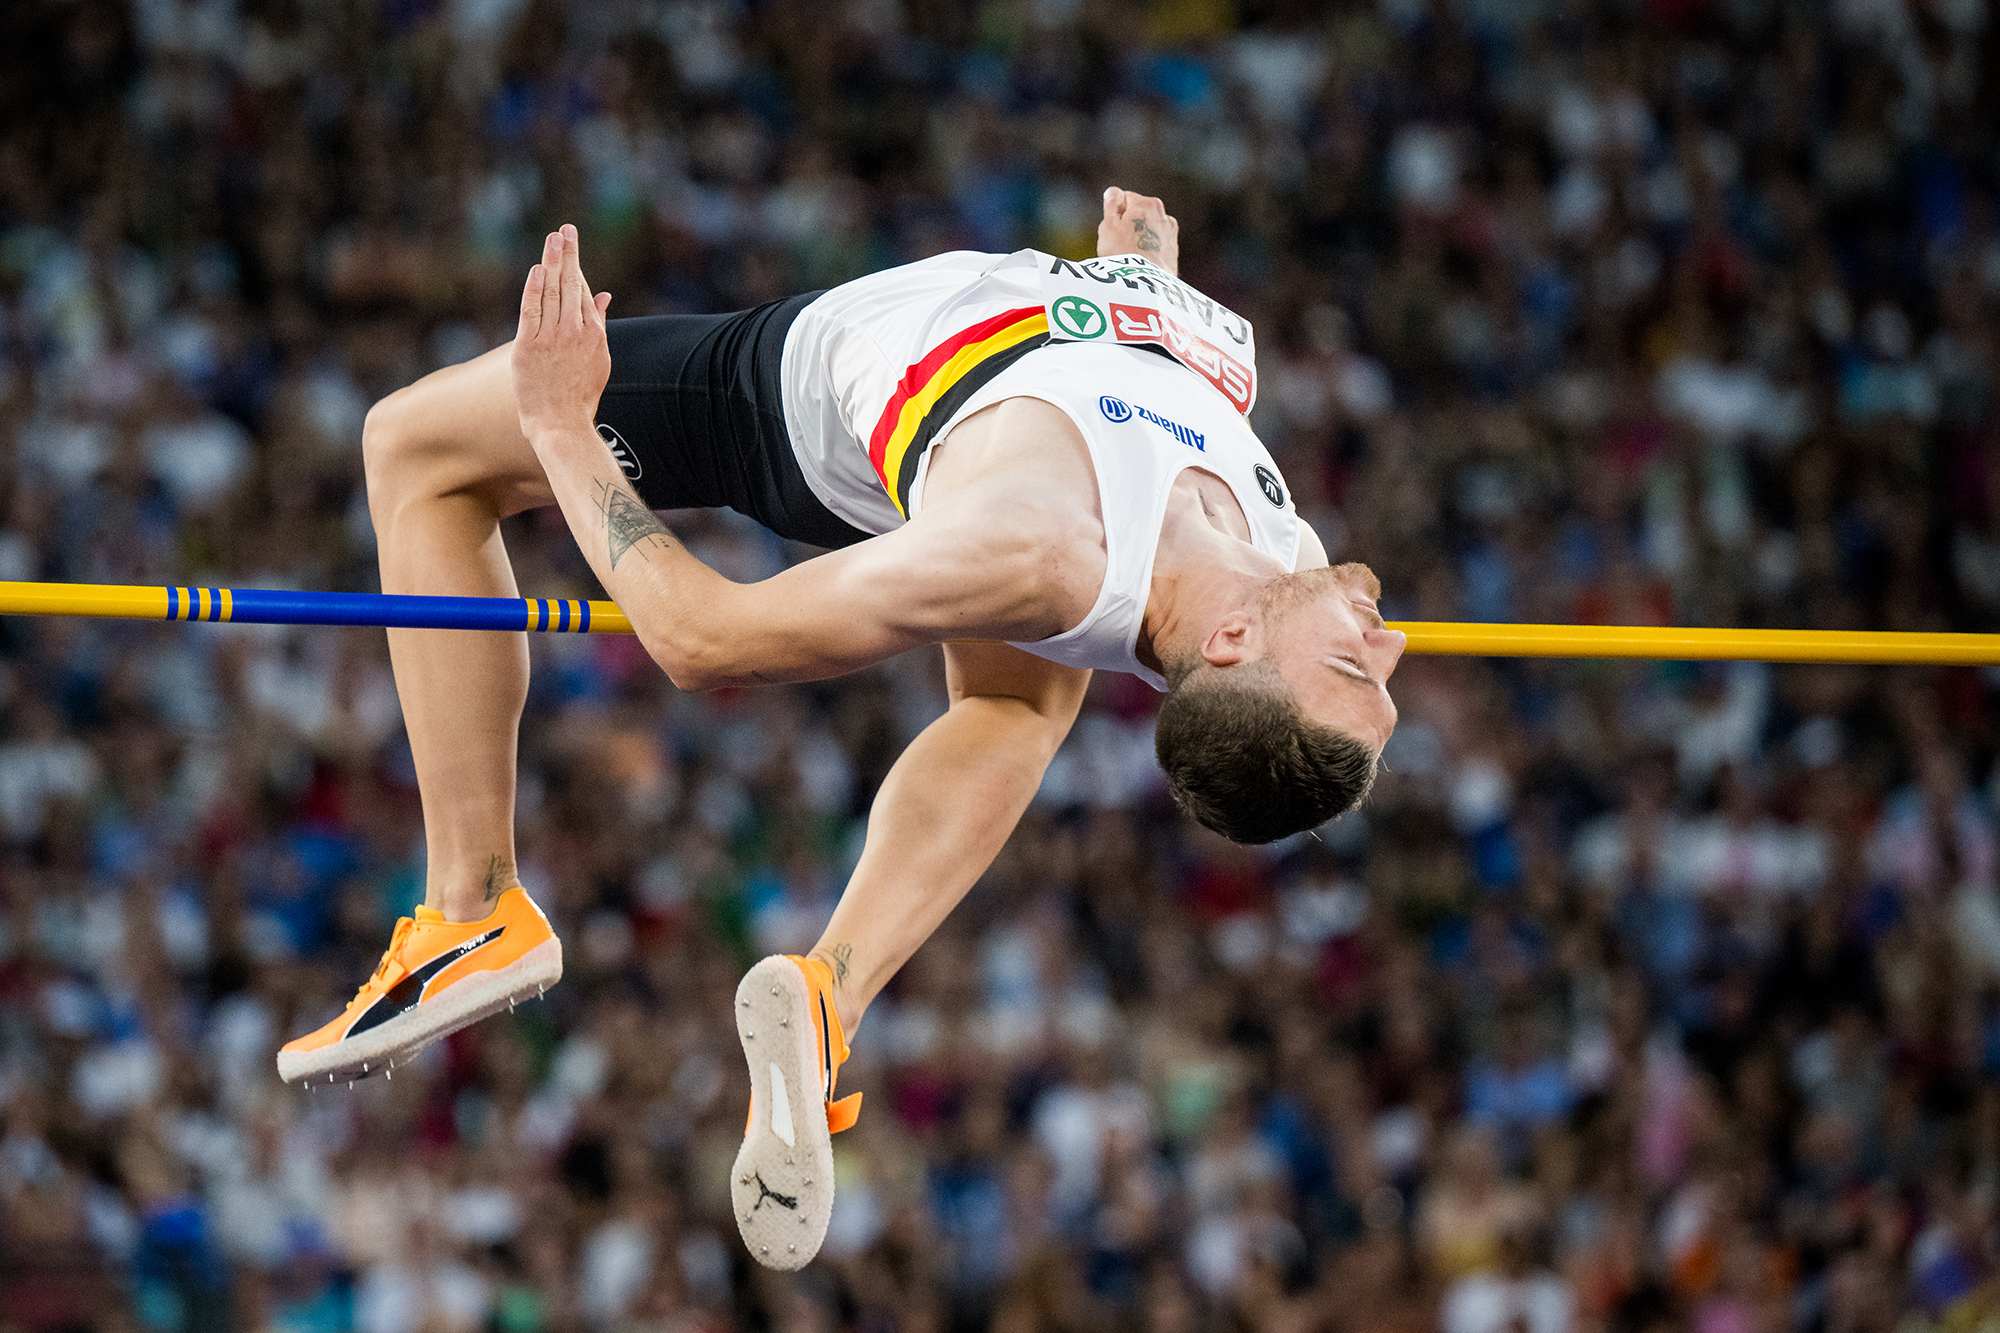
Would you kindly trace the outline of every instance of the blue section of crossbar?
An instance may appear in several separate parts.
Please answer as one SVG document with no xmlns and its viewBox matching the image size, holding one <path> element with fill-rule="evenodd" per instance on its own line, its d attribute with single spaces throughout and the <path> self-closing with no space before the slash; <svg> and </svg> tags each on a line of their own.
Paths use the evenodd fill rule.
<svg viewBox="0 0 2000 1333">
<path fill-rule="evenodd" d="M 302 624 L 521 631 L 532 627 L 535 603 L 520 599 L 234 589 L 228 620 L 237 623 Z M 544 602 L 541 613 L 546 621 L 547 608 Z"/>
</svg>

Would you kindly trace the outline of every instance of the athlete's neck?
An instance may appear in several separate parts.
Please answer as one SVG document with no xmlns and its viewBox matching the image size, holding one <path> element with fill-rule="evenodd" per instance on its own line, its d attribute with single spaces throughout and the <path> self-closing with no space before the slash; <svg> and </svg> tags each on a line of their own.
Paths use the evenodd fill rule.
<svg viewBox="0 0 2000 1333">
<path fill-rule="evenodd" d="M 1225 508 L 1191 469 L 1177 481 L 1162 524 L 1141 632 L 1134 651 L 1142 664 L 1165 675 L 1165 663 L 1201 655 L 1212 634 L 1236 612 L 1248 617 L 1260 603 L 1264 584 L 1285 571 L 1283 565 L 1231 531 L 1245 520 L 1227 487 L 1216 481 L 1227 501 Z"/>
</svg>

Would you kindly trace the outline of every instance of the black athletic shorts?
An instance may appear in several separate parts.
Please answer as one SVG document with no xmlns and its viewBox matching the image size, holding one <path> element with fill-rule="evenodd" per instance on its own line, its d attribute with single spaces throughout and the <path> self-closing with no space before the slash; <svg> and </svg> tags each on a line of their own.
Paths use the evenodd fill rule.
<svg viewBox="0 0 2000 1333">
<path fill-rule="evenodd" d="M 673 315 L 609 320 L 607 329 L 613 368 L 597 414 L 598 429 L 643 501 L 652 509 L 732 508 L 783 537 L 823 547 L 844 547 L 869 537 L 827 509 L 809 487 L 797 461 L 784 421 L 780 365 L 786 333 L 796 316 L 820 293 L 810 293 L 729 315 Z"/>
</svg>

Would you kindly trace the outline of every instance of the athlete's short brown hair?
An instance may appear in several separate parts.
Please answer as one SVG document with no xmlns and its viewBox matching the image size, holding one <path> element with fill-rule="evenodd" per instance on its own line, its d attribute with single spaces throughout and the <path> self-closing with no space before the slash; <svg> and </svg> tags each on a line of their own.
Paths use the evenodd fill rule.
<svg viewBox="0 0 2000 1333">
<path fill-rule="evenodd" d="M 1315 827 L 1359 804 L 1373 784 L 1379 755 L 1352 735 L 1303 717 L 1290 687 L 1269 659 L 1223 668 L 1201 663 L 1175 670 L 1156 725 L 1156 753 L 1178 806 L 1201 824 L 1238 843 L 1262 844 Z"/>
</svg>

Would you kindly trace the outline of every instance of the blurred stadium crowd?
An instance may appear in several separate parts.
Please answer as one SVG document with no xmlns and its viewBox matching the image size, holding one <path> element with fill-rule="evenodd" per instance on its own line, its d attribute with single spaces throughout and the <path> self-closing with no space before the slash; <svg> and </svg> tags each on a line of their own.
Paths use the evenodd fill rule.
<svg viewBox="0 0 2000 1333">
<path fill-rule="evenodd" d="M 564 932 L 570 975 L 545 1001 L 459 1035 L 393 1080 L 306 1095 L 276 1084 L 273 1047 L 333 1011 L 422 892 L 420 812 L 380 633 L 8 620 L 0 636 L 0 1331 L 1162 1333 L 1965 1331 L 2000 1327 L 2000 747 L 1992 672 L 1408 660 L 1396 682 L 1404 719 L 1366 811 L 1270 850 L 1230 848 L 1176 817 L 1150 763 L 1149 690 L 1102 678 L 1032 813 L 984 883 L 867 1019 L 843 1083 L 869 1092 L 860 1128 L 838 1140 L 840 1202 L 825 1258 L 795 1278 L 751 1266 L 733 1234 L 724 1186 L 746 1098 L 727 1009 L 747 960 L 813 939 L 856 853 L 869 797 L 903 742 L 943 706 L 929 655 L 816 688 L 680 696 L 627 640 L 538 642 L 520 801 L 522 876 Z M 1180 219 L 1186 276 L 1258 323 L 1266 382 L 1255 420 L 1332 555 L 1374 565 L 1391 618 L 2000 629 L 1999 32 L 1978 0 L 17 0 L 0 13 L 0 578 L 369 589 L 375 576 L 357 442 L 370 401 L 503 339 L 539 234 L 572 219 L 614 314 L 735 309 L 950 248 L 1087 250 L 1105 183 L 1160 193 Z M 554 515 L 527 515 L 507 531 L 526 592 L 589 596 L 590 576 Z M 681 516 L 678 530 L 735 578 L 802 556 L 728 515 Z"/>
</svg>

